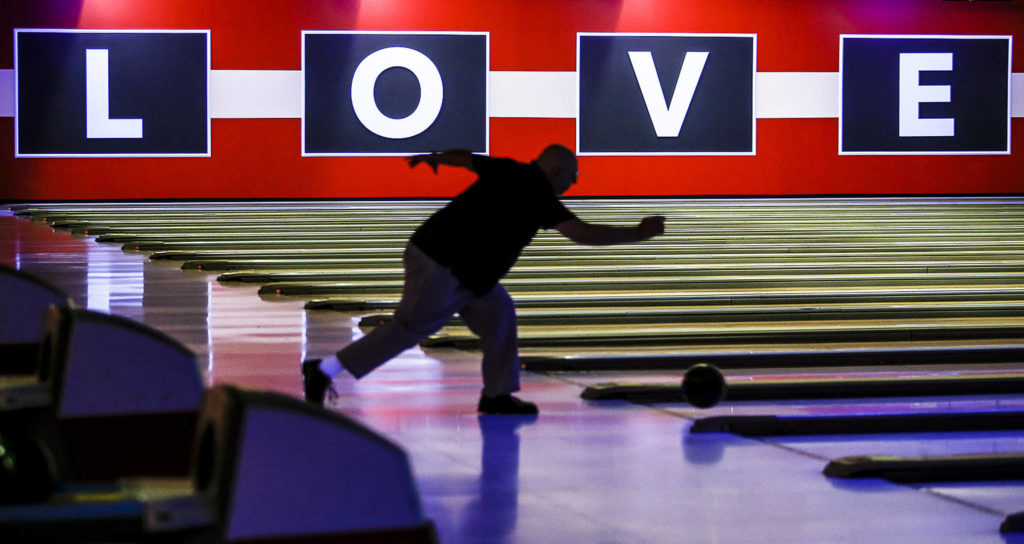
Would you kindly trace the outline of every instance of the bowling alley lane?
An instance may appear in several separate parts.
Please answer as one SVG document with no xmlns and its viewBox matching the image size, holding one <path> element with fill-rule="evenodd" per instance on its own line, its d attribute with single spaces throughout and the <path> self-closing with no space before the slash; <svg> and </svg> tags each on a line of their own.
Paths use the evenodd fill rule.
<svg viewBox="0 0 1024 544">
<path fill-rule="evenodd" d="M 479 353 L 448 348 L 413 348 L 363 381 L 338 380 L 339 400 L 328 408 L 358 421 L 400 444 L 410 455 L 424 508 L 444 543 L 519 542 L 689 542 L 1001 544 L 1009 541 L 997 531 L 1005 515 L 1024 509 L 1024 493 L 1014 482 L 962 485 L 902 485 L 875 479 L 839 481 L 821 475 L 826 460 L 833 455 L 1013 451 L 1015 433 L 904 434 L 750 439 L 727 433 L 689 433 L 693 421 L 716 414 L 771 414 L 812 415 L 1024 409 L 1018 395 L 990 396 L 724 402 L 706 411 L 676 403 L 644 405 L 624 401 L 592 402 L 579 397 L 585 386 L 606 381 L 654 380 L 677 385 L 685 368 L 604 372 L 524 372 L 522 396 L 540 405 L 539 419 L 479 417 L 474 410 L 479 390 Z M 259 285 L 217 281 L 217 273 L 180 269 L 181 261 L 156 259 L 95 238 L 5 214 L 0 217 L 2 261 L 66 289 L 77 304 L 130 317 L 162 330 L 196 353 L 207 384 L 234 384 L 300 396 L 299 360 L 328 353 L 365 333 L 358 323 L 367 311 L 311 311 L 302 297 L 259 296 Z M 544 347 L 523 349 L 524 357 L 684 355 L 694 362 L 709 354 L 756 352 L 786 356 L 794 345 L 709 343 L 685 346 Z M 968 370 L 947 360 L 941 365 L 787 368 L 725 367 L 727 378 L 752 380 L 784 376 L 818 376 L 832 374 L 1011 372 L 1017 362 L 973 364 Z M 947 287 L 955 301 L 999 307 L 1006 286 Z M 906 350 L 1007 346 L 1009 338 L 903 341 Z M 807 352 L 883 350 L 893 342 L 838 342 L 800 345 Z M 764 305 L 738 289 L 724 306 Z M 901 299 L 923 304 L 926 288 L 899 288 Z M 650 307 L 693 307 L 702 294 Z M 628 306 L 636 292 L 610 296 Z M 524 296 L 524 315 L 532 303 L 543 296 Z M 587 294 L 553 292 L 565 301 Z M 866 289 L 845 291 L 847 296 L 866 295 Z M 699 206 L 677 213 L 681 216 L 704 209 Z"/>
<path fill-rule="evenodd" d="M 1024 396 L 1002 395 L 896 397 L 830 399 L 797 398 L 757 401 L 726 401 L 708 409 L 698 409 L 683 403 L 656 403 L 648 406 L 691 422 L 721 418 L 740 418 L 752 416 L 775 416 L 788 419 L 834 417 L 838 418 L 887 416 L 1021 413 L 1024 408 Z M 868 431 L 852 434 L 839 432 L 801 436 L 765 436 L 751 439 L 765 444 L 789 450 L 819 461 L 822 470 L 830 460 L 864 456 L 891 459 L 940 458 L 951 456 L 992 456 L 1021 453 L 1024 449 L 1024 429 L 1009 431 L 892 432 Z M 959 365 L 939 365 L 903 367 L 818 369 L 812 373 L 801 369 L 779 369 L 737 370 L 725 372 L 730 384 L 763 380 L 879 379 L 878 388 L 885 388 L 884 380 L 893 378 L 952 377 L 978 375 L 1019 375 L 1020 364 L 979 365 L 966 371 Z M 1017 512 L 1024 497 L 1024 483 L 1014 478 L 1006 481 L 997 480 L 938 482 L 902 484 L 944 500 L 969 504 L 976 508 L 993 512 Z M 584 385 L 612 382 L 641 382 L 679 386 L 681 372 L 643 372 L 552 373 L 548 376 Z M 863 490 L 864 480 L 827 479 L 836 489 Z M 684 440 L 710 440 L 712 435 L 687 434 Z M 589 401 L 595 405 L 614 404 L 621 401 Z"/>
</svg>

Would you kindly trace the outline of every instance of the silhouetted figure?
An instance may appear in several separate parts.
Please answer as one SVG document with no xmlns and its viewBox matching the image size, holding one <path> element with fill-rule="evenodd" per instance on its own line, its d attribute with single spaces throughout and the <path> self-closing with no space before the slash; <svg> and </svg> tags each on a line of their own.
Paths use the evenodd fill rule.
<svg viewBox="0 0 1024 544">
<path fill-rule="evenodd" d="M 467 168 L 479 176 L 473 184 L 427 220 L 413 234 L 404 253 L 405 280 L 402 297 L 392 319 L 329 358 L 306 360 L 302 365 L 305 398 L 311 403 L 322 406 L 326 394 L 334 394 L 330 381 L 345 369 L 358 379 L 440 329 L 458 312 L 470 330 L 481 338 L 483 386 L 478 411 L 489 414 L 536 414 L 536 406 L 510 395 L 520 389 L 516 318 L 513 301 L 499 282 L 540 229 L 554 229 L 572 241 L 583 245 L 606 245 L 639 242 L 664 233 L 664 217 L 649 215 L 632 228 L 588 223 L 576 217 L 558 198 L 578 180 L 578 165 L 574 153 L 564 146 L 550 145 L 530 164 L 455 150 L 408 157 L 410 168 L 424 162 L 437 173 L 439 165 Z"/>
</svg>

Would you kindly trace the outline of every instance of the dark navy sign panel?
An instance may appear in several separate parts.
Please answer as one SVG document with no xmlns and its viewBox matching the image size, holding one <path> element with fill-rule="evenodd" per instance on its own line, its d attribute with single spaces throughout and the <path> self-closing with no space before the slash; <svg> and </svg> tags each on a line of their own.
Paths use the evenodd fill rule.
<svg viewBox="0 0 1024 544">
<path fill-rule="evenodd" d="M 841 79 L 840 154 L 1005 154 L 1010 152 L 1010 36 L 841 36 Z"/>
<path fill-rule="evenodd" d="M 749 155 L 755 154 L 754 75 L 756 67 L 756 35 L 691 34 L 582 34 L 578 35 L 578 86 L 577 151 L 585 155 Z"/>
<path fill-rule="evenodd" d="M 303 33 L 303 63 L 304 93 L 302 154 L 306 156 L 363 155 L 400 155 L 456 148 L 488 153 L 487 77 L 489 68 L 489 33 L 388 33 L 309 31 Z"/>
<path fill-rule="evenodd" d="M 210 141 L 208 95 L 209 67 L 209 31 L 99 31 L 18 29 L 15 38 L 16 116 L 16 157 L 210 156 Z"/>
</svg>

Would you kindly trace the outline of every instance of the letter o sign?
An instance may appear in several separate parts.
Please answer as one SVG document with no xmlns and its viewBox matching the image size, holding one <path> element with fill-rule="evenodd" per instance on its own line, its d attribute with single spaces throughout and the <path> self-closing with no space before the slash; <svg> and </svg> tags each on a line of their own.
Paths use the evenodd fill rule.
<svg viewBox="0 0 1024 544">
<path fill-rule="evenodd" d="M 353 76 L 351 88 L 351 101 L 357 118 L 370 131 L 385 138 L 396 139 L 410 138 L 423 132 L 433 124 L 441 111 L 443 99 L 443 83 L 438 69 L 428 57 L 416 50 L 404 47 L 389 47 L 370 54 L 357 66 Z M 405 118 L 395 119 L 384 115 L 377 106 L 374 96 L 374 87 L 380 75 L 386 70 L 395 67 L 404 68 L 412 72 L 416 78 L 421 90 L 419 103 L 413 112 Z"/>
<path fill-rule="evenodd" d="M 489 70 L 489 34 L 482 32 L 411 32 L 303 31 L 302 64 L 303 79 L 302 156 L 403 156 L 443 149 L 467 149 L 479 154 L 488 151 L 489 122 L 487 95 L 487 81 Z"/>
</svg>

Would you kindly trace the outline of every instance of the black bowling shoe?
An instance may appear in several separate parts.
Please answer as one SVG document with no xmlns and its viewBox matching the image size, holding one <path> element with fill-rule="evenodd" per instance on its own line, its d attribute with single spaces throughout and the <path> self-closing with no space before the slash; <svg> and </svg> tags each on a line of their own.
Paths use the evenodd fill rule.
<svg viewBox="0 0 1024 544">
<path fill-rule="evenodd" d="M 336 397 L 331 378 L 318 367 L 322 359 L 311 359 L 302 362 L 302 373 L 304 385 L 304 392 L 305 400 L 309 403 L 318 406 L 323 406 L 325 397 L 329 395 L 332 399 Z"/>
<path fill-rule="evenodd" d="M 478 412 L 485 414 L 514 415 L 534 415 L 538 414 L 538 409 L 536 405 L 519 399 L 507 394 L 491 397 L 481 396 L 478 407 Z"/>
</svg>

